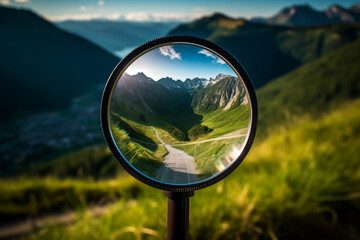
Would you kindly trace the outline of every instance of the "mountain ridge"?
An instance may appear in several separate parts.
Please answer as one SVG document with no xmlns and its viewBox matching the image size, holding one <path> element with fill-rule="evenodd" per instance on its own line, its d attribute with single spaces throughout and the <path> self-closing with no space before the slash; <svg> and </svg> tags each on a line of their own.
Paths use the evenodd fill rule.
<svg viewBox="0 0 360 240">
<path fill-rule="evenodd" d="M 169 90 L 174 90 L 174 89 L 191 91 L 195 89 L 199 90 L 205 87 L 210 84 L 214 84 L 219 81 L 226 77 L 233 77 L 230 75 L 220 73 L 215 76 L 215 78 L 210 77 L 209 79 L 203 78 L 195 77 L 191 79 L 187 78 L 183 81 L 179 79 L 176 79 L 176 80 L 169 76 L 163 77 L 157 80 L 152 79 L 152 78 L 147 76 L 142 72 L 138 72 L 137 74 L 131 75 L 129 76 L 135 80 L 140 83 L 148 82 L 154 83 L 156 82 L 160 84 Z"/>
<path fill-rule="evenodd" d="M 144 73 L 140 74 L 147 81 L 143 81 L 136 78 L 140 73 L 132 75 L 124 73 L 119 80 L 115 89 L 111 106 L 112 112 L 116 113 L 120 116 L 139 123 L 153 126 L 166 127 L 169 125 L 176 127 L 185 133 L 192 127 L 200 123 L 201 119 L 201 115 L 219 109 L 226 111 L 247 102 L 242 84 L 239 78 L 228 75 L 219 74 L 214 78 L 218 80 L 201 88 L 195 82 L 202 78 L 193 78 L 194 83 L 192 84 L 193 88 L 189 89 L 185 82 L 167 77 L 162 78 L 157 81 L 147 77 Z M 190 122 L 184 126 L 182 121 Z M 178 113 L 182 113 L 180 117 Z M 177 85 L 181 83 L 181 86 Z"/>
<path fill-rule="evenodd" d="M 191 23 L 181 25 L 171 31 L 168 35 L 189 35 L 204 38 L 217 44 L 233 54 L 243 65 L 249 74 L 256 89 L 265 85 L 272 80 L 285 74 L 305 63 L 312 61 L 342 46 L 359 38 L 360 34 L 360 23 L 335 24 L 322 26 L 301 27 L 274 25 L 256 23 L 242 19 L 234 19 L 217 15 L 216 18 L 206 17 L 197 20 Z"/>
<path fill-rule="evenodd" d="M 351 23 L 360 22 L 360 13 L 358 10 L 358 4 L 353 5 L 347 9 L 337 4 L 333 4 L 326 9 L 322 11 L 318 11 L 313 8 L 308 4 L 298 5 L 294 5 L 289 7 L 285 7 L 272 17 L 268 18 L 261 18 L 261 17 L 251 20 L 254 22 L 283 25 L 304 26 L 309 26 L 329 24 L 338 23 Z"/>
</svg>

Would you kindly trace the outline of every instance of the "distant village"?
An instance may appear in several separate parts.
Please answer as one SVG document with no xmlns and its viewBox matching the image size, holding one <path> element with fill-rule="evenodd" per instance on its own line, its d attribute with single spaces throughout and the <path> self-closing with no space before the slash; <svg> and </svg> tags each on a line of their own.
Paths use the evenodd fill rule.
<svg viewBox="0 0 360 240">
<path fill-rule="evenodd" d="M 100 102 L 91 100 L 86 97 L 76 98 L 68 109 L 55 111 L 32 115 L 6 123 L 0 125 L 1 132 L 0 137 L 0 166 L 4 166 L 7 162 L 16 163 L 20 163 L 30 159 L 41 158 L 50 153 L 57 150 L 69 150 L 86 146 L 91 144 L 104 142 L 100 124 Z"/>
</svg>

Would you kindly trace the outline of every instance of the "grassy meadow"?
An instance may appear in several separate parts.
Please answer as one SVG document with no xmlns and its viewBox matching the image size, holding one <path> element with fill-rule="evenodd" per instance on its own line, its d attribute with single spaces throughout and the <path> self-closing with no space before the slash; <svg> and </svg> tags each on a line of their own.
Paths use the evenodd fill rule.
<svg viewBox="0 0 360 240">
<path fill-rule="evenodd" d="M 360 170 L 358 166 L 360 143 L 359 137 L 360 131 L 360 99 L 341 105 L 329 113 L 313 120 L 300 119 L 293 128 L 274 134 L 263 141 L 256 143 L 245 160 L 237 170 L 226 179 L 211 187 L 197 191 L 191 200 L 190 221 L 190 239 L 280 239 L 284 238 L 309 239 L 327 236 L 332 239 L 355 239 L 359 236 L 355 229 L 357 222 L 343 222 L 343 218 L 352 213 L 356 215 L 360 210 Z M 70 180 L 55 184 L 56 180 L 49 180 L 49 184 L 43 184 L 42 195 L 48 195 L 41 198 L 35 195 L 28 211 L 29 215 L 41 210 L 40 206 L 54 198 L 55 191 L 51 191 L 65 185 L 71 181 L 79 196 L 85 195 L 92 184 L 97 194 L 120 195 L 120 199 L 109 206 L 103 215 L 97 218 L 90 218 L 88 212 L 83 210 L 78 213 L 78 221 L 68 226 L 51 225 L 20 239 L 164 239 L 166 234 L 166 200 L 162 192 L 138 183 L 127 175 L 117 180 L 100 180 L 86 184 Z M 3 182 L 0 186 L 2 194 L 1 205 L 15 201 L 18 192 L 27 192 L 23 189 L 35 189 L 39 183 L 35 180 L 25 183 L 18 181 Z M 97 197 L 85 198 L 78 205 L 83 206 L 95 201 Z"/>
</svg>

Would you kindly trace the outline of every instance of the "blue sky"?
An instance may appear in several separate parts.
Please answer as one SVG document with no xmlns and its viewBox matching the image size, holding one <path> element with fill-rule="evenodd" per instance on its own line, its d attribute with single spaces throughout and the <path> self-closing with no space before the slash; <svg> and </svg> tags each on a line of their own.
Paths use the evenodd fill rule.
<svg viewBox="0 0 360 240">
<path fill-rule="evenodd" d="M 130 65 L 126 72 L 131 75 L 137 74 L 139 72 L 143 72 L 146 76 L 150 77 L 154 80 L 158 80 L 163 77 L 171 77 L 176 80 L 179 79 L 183 81 L 187 78 L 193 78 L 197 77 L 209 79 L 210 77 L 215 78 L 220 73 L 233 75 L 231 76 L 236 76 L 233 70 L 220 58 L 214 54 L 204 49 L 197 47 L 183 44 L 181 45 L 169 45 L 154 49 L 141 56 Z"/>
<path fill-rule="evenodd" d="M 69 19 L 88 20 L 96 18 L 103 18 L 115 20 L 152 21 L 189 21 L 202 16 L 218 11 L 223 12 L 234 17 L 243 17 L 248 18 L 258 16 L 268 17 L 274 14 L 284 7 L 296 4 L 309 4 L 317 10 L 323 10 L 335 3 L 345 7 L 351 6 L 358 2 L 350 0 L 334 1 L 323 0 L 309 1 L 294 0 L 290 1 L 278 0 L 274 1 L 262 0 L 253 0 L 249 1 L 241 0 L 184 0 L 180 1 L 172 0 L 0 0 L 1 5 L 30 8 L 37 12 L 41 15 L 50 20 L 65 20 Z"/>
</svg>

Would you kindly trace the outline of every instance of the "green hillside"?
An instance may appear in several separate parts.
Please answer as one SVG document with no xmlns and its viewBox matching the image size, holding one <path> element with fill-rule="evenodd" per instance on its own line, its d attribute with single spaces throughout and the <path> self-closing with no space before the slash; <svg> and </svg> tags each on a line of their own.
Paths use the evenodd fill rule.
<svg viewBox="0 0 360 240">
<path fill-rule="evenodd" d="M 289 73 L 273 81 L 266 86 L 257 91 L 257 95 L 259 103 L 259 124 L 260 128 L 259 133 L 263 130 L 285 125 L 292 124 L 294 120 L 308 116 L 317 116 L 322 113 L 330 110 L 342 103 L 360 96 L 360 39 L 342 47 L 326 55 L 319 59 L 304 65 Z"/>
<path fill-rule="evenodd" d="M 220 14 L 216 14 L 211 16 L 200 19 L 189 24 L 180 25 L 169 33 L 169 35 L 190 35 L 205 38 L 218 44 L 230 52 L 242 63 L 249 74 L 256 88 L 261 87 L 273 79 L 282 75 L 294 69 L 302 64 L 313 60 L 345 44 L 355 40 L 360 36 L 360 24 L 337 24 L 324 26 L 306 27 L 288 27 L 254 23 L 241 19 L 233 19 Z"/>
<path fill-rule="evenodd" d="M 250 119 L 250 112 L 249 105 L 247 104 L 245 105 L 241 105 L 235 108 L 225 111 L 222 109 L 217 109 L 219 110 L 204 115 L 204 118 L 202 124 L 214 129 L 214 130 L 205 137 L 208 139 L 221 136 L 239 130 L 243 129 L 248 127 Z"/>
<path fill-rule="evenodd" d="M 9 118 L 17 114 L 57 108 L 67 106 L 73 98 L 89 92 L 98 84 L 104 84 L 112 70 L 119 60 L 102 49 L 86 40 L 61 30 L 47 21 L 28 10 L 21 10 L 10 8 L 0 7 L 0 33 L 1 37 L 0 52 L 0 82 L 4 86 L 0 88 L 1 114 L 1 119 Z"/>
</svg>

